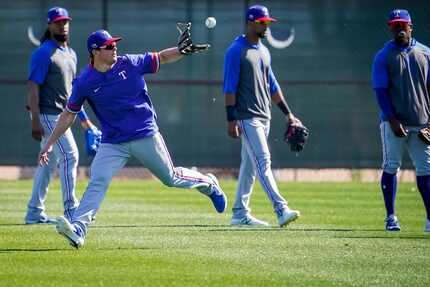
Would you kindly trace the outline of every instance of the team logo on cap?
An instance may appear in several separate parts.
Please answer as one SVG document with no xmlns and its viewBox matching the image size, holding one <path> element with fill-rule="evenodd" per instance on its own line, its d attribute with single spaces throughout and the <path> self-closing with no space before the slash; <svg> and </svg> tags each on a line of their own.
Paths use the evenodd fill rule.
<svg viewBox="0 0 430 287">
<path fill-rule="evenodd" d="M 262 10 L 263 14 L 266 15 L 268 14 L 268 10 L 267 7 L 263 7 Z"/>
<path fill-rule="evenodd" d="M 394 11 L 393 15 L 394 13 L 394 18 L 399 18 L 401 13 L 401 11 L 399 10 L 398 10 Z"/>
<path fill-rule="evenodd" d="M 63 15 L 63 9 L 59 8 L 60 9 L 56 9 L 56 13 L 59 15 Z"/>
</svg>

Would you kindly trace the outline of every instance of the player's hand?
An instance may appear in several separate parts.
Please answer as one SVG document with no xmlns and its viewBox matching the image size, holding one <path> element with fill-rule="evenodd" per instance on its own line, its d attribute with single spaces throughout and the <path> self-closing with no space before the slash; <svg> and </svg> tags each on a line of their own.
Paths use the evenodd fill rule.
<svg viewBox="0 0 430 287">
<path fill-rule="evenodd" d="M 45 146 L 40 150 L 39 155 L 37 162 L 37 165 L 41 165 L 45 164 L 47 165 L 49 161 L 48 154 L 50 152 L 52 152 L 52 146 Z"/>
<path fill-rule="evenodd" d="M 42 126 L 39 120 L 32 120 L 31 127 L 31 134 L 32 136 L 35 140 L 40 142 L 42 139 L 42 137 L 44 134 Z"/>
<path fill-rule="evenodd" d="M 390 124 L 390 126 L 392 130 L 395 135 L 395 136 L 400 137 L 404 137 L 407 135 L 407 131 L 400 122 L 393 117 L 388 120 Z"/>
<path fill-rule="evenodd" d="M 228 135 L 233 138 L 239 138 L 241 135 L 241 130 L 238 124 L 237 125 L 237 121 L 229 121 L 228 124 Z"/>
<path fill-rule="evenodd" d="M 288 123 L 294 123 L 294 122 L 299 119 L 294 118 L 296 117 L 291 113 L 290 113 L 286 115 L 285 114 L 285 118 L 287 122 Z"/>
</svg>

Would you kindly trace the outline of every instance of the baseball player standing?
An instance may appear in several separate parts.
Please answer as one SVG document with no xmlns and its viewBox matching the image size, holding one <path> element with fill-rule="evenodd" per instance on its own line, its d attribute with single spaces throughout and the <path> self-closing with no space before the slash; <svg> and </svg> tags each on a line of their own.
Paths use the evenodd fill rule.
<svg viewBox="0 0 430 287">
<path fill-rule="evenodd" d="M 71 92 L 71 83 L 76 73 L 77 59 L 75 52 L 69 45 L 68 41 L 70 17 L 66 9 L 59 7 L 54 7 L 48 11 L 47 16 L 48 26 L 41 40 L 41 45 L 32 53 L 28 78 L 28 107 L 31 117 L 31 133 L 33 138 L 44 146 L 59 118 L 60 114 L 64 109 Z M 28 208 L 25 218 L 25 224 L 52 223 L 56 221 L 45 214 L 45 200 L 51 177 L 57 165 L 59 165 L 64 209 L 64 215 L 70 218 L 78 205 L 78 201 L 75 196 L 75 187 L 78 159 L 78 150 L 70 128 L 58 140 L 55 144 L 50 164 L 46 166 L 38 166 L 36 170 L 31 197 L 28 204 Z M 79 116 L 82 121 L 81 123 L 87 134 L 92 133 L 99 133 L 89 120 L 83 110 Z"/>
<path fill-rule="evenodd" d="M 187 24 L 183 31 L 177 47 L 165 49 L 159 52 L 148 52 L 144 54 L 127 54 L 123 56 L 117 56 L 117 43 L 122 38 L 114 38 L 105 30 L 97 30 L 89 36 L 87 43 L 88 50 L 90 54 L 91 62 L 73 82 L 73 90 L 66 109 L 62 114 L 52 134 L 40 152 L 38 162 L 42 164 L 48 162 L 47 153 L 52 145 L 68 128 L 73 122 L 77 113 L 81 110 L 83 103 L 87 100 L 100 122 L 103 133 L 102 142 L 91 166 L 91 178 L 78 208 L 70 220 L 64 217 L 57 218 L 57 231 L 65 237 L 71 245 L 77 248 L 83 245 L 88 225 L 97 212 L 113 177 L 128 161 L 132 157 L 136 158 L 167 186 L 183 188 L 194 188 L 211 199 L 217 211 L 221 213 L 226 209 L 227 202 L 226 197 L 221 189 L 215 176 L 211 174 L 204 175 L 198 172 L 188 169 L 174 166 L 162 136 L 159 132 L 156 122 L 156 114 L 149 96 L 143 75 L 156 72 L 160 69 L 160 65 L 173 62 L 179 59 L 184 55 L 190 55 L 207 49 L 209 45 L 193 45 L 189 31 L 191 24 Z"/>
<path fill-rule="evenodd" d="M 284 114 L 287 122 L 299 121 L 293 115 L 284 99 L 283 94 L 271 68 L 271 56 L 269 51 L 260 40 L 266 36 L 269 23 L 277 21 L 269 16 L 268 8 L 257 5 L 249 8 L 246 14 L 246 34 L 238 37 L 226 51 L 224 63 L 224 78 L 223 91 L 225 98 L 228 126 L 228 135 L 233 138 L 241 138 L 242 143 L 241 162 L 235 203 L 232 209 L 233 213 L 231 223 L 233 225 L 266 226 L 270 224 L 252 217 L 249 205 L 250 199 L 256 175 L 257 176 L 267 196 L 272 203 L 281 228 L 300 217 L 300 212 L 289 208 L 287 202 L 279 193 L 271 168 L 270 153 L 267 140 L 270 128 L 271 110 L 271 99 L 275 102 Z"/>
<path fill-rule="evenodd" d="M 385 227 L 387 231 L 401 231 L 394 207 L 397 187 L 397 179 L 396 175 L 401 166 L 403 151 L 405 144 L 415 167 L 418 190 L 421 194 L 427 214 L 424 231 L 430 232 L 430 146 L 418 137 L 419 130 L 430 125 L 430 49 L 412 38 L 413 28 L 411 18 L 407 10 L 397 9 L 390 13 L 388 25 L 393 38 L 375 56 L 372 71 L 373 86 L 381 113 L 380 126 L 383 150 L 383 172 L 381 180 L 381 184 L 387 215 Z"/>
</svg>

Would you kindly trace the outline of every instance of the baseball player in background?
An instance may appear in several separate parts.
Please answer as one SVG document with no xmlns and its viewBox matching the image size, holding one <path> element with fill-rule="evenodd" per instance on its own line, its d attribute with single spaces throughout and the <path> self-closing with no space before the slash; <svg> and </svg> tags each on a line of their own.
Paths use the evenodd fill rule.
<svg viewBox="0 0 430 287">
<path fill-rule="evenodd" d="M 70 220 L 61 216 L 56 220 L 57 231 L 65 237 L 71 245 L 77 248 L 83 245 L 88 225 L 97 212 L 113 177 L 132 157 L 138 160 L 168 187 L 194 188 L 211 199 L 216 210 L 221 213 L 226 209 L 227 202 L 225 195 L 219 186 L 216 177 L 211 174 L 204 175 L 198 172 L 180 167 L 175 167 L 156 123 L 156 114 L 149 96 L 143 75 L 157 72 L 161 65 L 177 61 L 184 55 L 190 55 L 207 49 L 210 45 L 194 45 L 191 40 L 190 31 L 191 24 L 187 24 L 184 28 L 177 47 L 165 49 L 159 52 L 149 52 L 142 54 L 127 54 L 123 56 L 117 56 L 117 43 L 122 38 L 113 38 L 106 30 L 98 30 L 91 34 L 87 41 L 87 45 L 91 60 L 89 64 L 73 82 L 73 90 L 66 109 L 62 114 L 53 132 L 40 153 L 38 162 L 42 164 L 48 161 L 47 154 L 54 142 L 65 132 L 75 119 L 85 101 L 89 103 L 100 122 L 103 133 L 100 147 L 92 163 L 90 181 L 79 206 Z"/>
<path fill-rule="evenodd" d="M 77 57 L 74 51 L 70 46 L 68 41 L 70 17 L 66 9 L 59 7 L 54 7 L 48 11 L 47 16 L 48 26 L 41 40 L 41 45 L 32 53 L 28 78 L 28 107 L 31 118 L 31 133 L 33 138 L 44 146 L 58 120 L 60 115 L 64 108 L 71 93 L 72 81 L 76 74 L 77 62 Z M 75 196 L 75 188 L 78 160 L 78 150 L 72 133 L 69 128 L 55 143 L 49 166 L 38 166 L 36 170 L 31 197 L 29 201 L 26 215 L 24 220 L 26 224 L 46 223 L 52 223 L 56 221 L 45 214 L 45 198 L 48 190 L 51 177 L 57 165 L 59 166 L 64 210 L 64 216 L 70 218 L 78 205 L 78 201 Z M 83 109 L 79 115 L 82 127 L 86 130 L 86 138 L 99 136 L 99 131 L 90 121 Z M 97 147 L 90 147 L 87 142 L 87 151 L 94 155 Z"/>
<path fill-rule="evenodd" d="M 381 184 L 387 215 L 385 227 L 387 231 L 400 231 L 400 227 L 395 210 L 395 199 L 397 187 L 397 179 L 396 175 L 401 166 L 403 152 L 405 144 L 414 164 L 416 172 L 417 185 L 425 206 L 427 216 L 425 220 L 425 231 L 430 233 L 430 145 L 419 138 L 419 131 L 430 124 L 430 79 L 429 75 L 430 69 L 430 49 L 412 38 L 413 28 L 411 18 L 407 10 L 397 9 L 390 13 L 388 25 L 393 38 L 375 56 L 372 72 L 373 86 L 381 113 L 380 125 L 383 150 L 383 172 L 381 180 Z"/>
<path fill-rule="evenodd" d="M 283 94 L 271 68 L 271 56 L 269 51 L 260 40 L 266 36 L 269 23 L 277 21 L 269 16 L 268 8 L 257 5 L 249 8 L 246 14 L 246 33 L 236 38 L 230 47 L 226 51 L 224 63 L 224 78 L 223 91 L 225 98 L 228 126 L 228 135 L 233 138 L 241 138 L 242 144 L 241 161 L 236 198 L 234 204 L 231 225 L 268 226 L 269 223 L 259 220 L 251 215 L 250 198 L 255 180 L 257 176 L 267 196 L 272 203 L 281 228 L 300 217 L 300 211 L 290 209 L 286 201 L 279 193 L 271 168 L 271 157 L 267 140 L 270 128 L 271 110 L 271 100 L 275 102 L 284 114 L 287 122 L 293 122 L 298 121 L 291 112 L 284 99 Z"/>
</svg>

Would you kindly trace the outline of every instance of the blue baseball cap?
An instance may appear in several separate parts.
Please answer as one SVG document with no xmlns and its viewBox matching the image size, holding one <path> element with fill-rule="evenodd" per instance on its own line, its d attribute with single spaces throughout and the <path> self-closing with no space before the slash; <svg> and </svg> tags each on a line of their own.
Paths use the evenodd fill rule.
<svg viewBox="0 0 430 287">
<path fill-rule="evenodd" d="M 389 16 L 389 20 L 388 24 L 395 22 L 405 22 L 410 23 L 412 22 L 411 19 L 410 15 L 408 11 L 403 9 L 396 9 L 391 12 Z"/>
<path fill-rule="evenodd" d="M 251 7 L 247 10 L 246 17 L 246 21 L 250 21 L 261 20 L 261 21 L 268 20 L 274 22 L 276 22 L 276 19 L 270 17 L 268 9 L 264 6 L 258 5 L 256 5 Z"/>
<path fill-rule="evenodd" d="M 63 20 L 72 20 L 72 18 L 70 18 L 67 10 L 61 7 L 54 7 L 50 9 L 47 14 L 47 24 Z"/>
<path fill-rule="evenodd" d="M 94 32 L 88 37 L 87 43 L 87 47 L 90 54 L 91 54 L 93 49 L 102 47 L 103 46 L 110 44 L 110 43 L 122 40 L 122 38 L 120 37 L 113 38 L 106 30 L 101 29 Z"/>
</svg>

